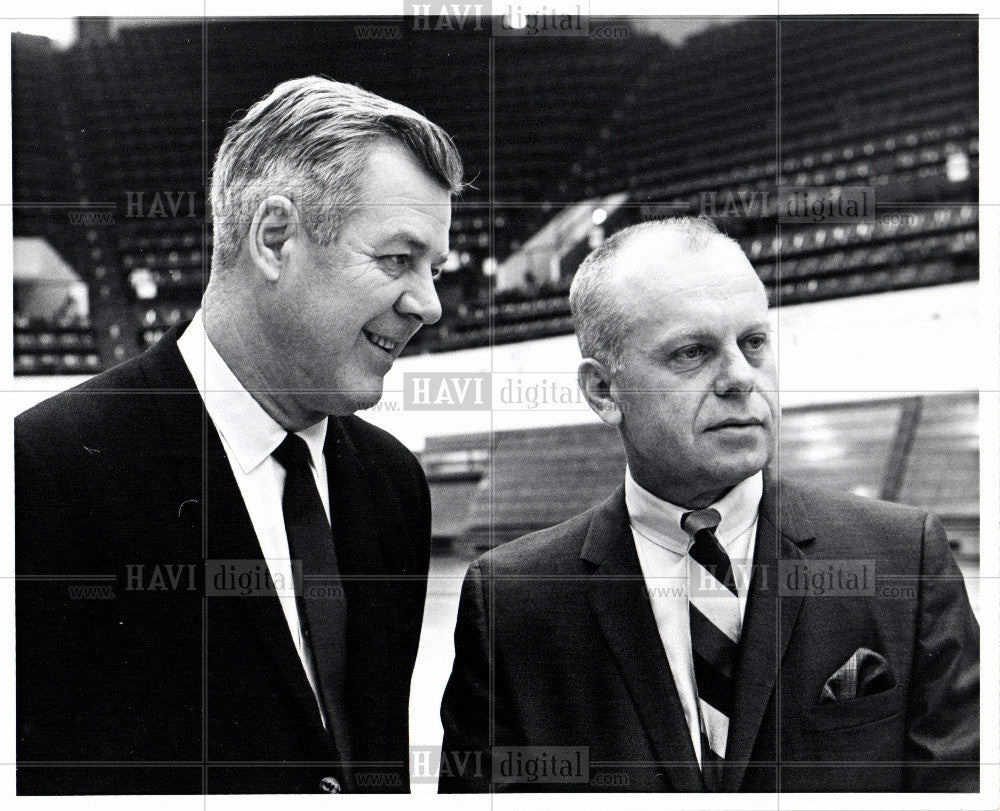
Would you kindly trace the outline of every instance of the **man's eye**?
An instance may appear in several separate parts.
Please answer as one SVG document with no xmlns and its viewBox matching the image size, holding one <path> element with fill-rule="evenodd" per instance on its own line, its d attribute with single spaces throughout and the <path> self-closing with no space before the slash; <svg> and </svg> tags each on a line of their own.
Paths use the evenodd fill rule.
<svg viewBox="0 0 1000 811">
<path fill-rule="evenodd" d="M 704 360 L 705 352 L 705 348 L 700 345 L 690 345 L 677 350 L 670 355 L 670 360 L 677 368 L 682 369 L 693 368 Z"/>
<path fill-rule="evenodd" d="M 409 271 L 412 265 L 412 257 L 408 254 L 389 254 L 378 257 L 379 264 L 381 264 L 387 274 L 394 277 L 400 276 Z"/>
<path fill-rule="evenodd" d="M 763 335 L 754 335 L 747 338 L 744 342 L 745 348 L 750 351 L 758 351 L 766 345 L 767 341 L 767 337 Z"/>
</svg>

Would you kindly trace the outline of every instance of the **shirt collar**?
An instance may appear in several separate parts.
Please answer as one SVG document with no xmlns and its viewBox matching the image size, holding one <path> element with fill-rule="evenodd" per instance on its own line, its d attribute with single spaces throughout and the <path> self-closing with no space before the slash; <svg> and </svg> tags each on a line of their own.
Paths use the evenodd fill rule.
<svg viewBox="0 0 1000 811">
<path fill-rule="evenodd" d="M 651 493 L 635 481 L 630 470 L 626 467 L 625 486 L 625 500 L 632 528 L 649 541 L 681 555 L 686 554 L 692 538 L 680 527 L 681 518 L 688 510 L 661 499 Z M 721 522 L 715 533 L 724 547 L 732 543 L 751 527 L 757 519 L 763 490 L 763 472 L 758 472 L 734 487 L 724 496 L 710 506 L 720 512 Z"/>
<path fill-rule="evenodd" d="M 205 332 L 203 316 L 200 308 L 176 343 L 203 398 L 207 412 L 244 474 L 248 474 L 265 461 L 284 439 L 287 433 L 260 405 L 244 387 L 220 355 Z M 296 433 L 307 442 L 314 468 L 322 456 L 329 418 L 325 418 L 315 424 Z"/>
</svg>

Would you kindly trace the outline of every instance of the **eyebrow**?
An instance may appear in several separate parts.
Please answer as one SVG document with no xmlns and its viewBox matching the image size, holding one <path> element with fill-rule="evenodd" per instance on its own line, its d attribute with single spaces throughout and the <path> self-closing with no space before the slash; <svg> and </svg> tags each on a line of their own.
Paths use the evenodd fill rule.
<svg viewBox="0 0 1000 811">
<path fill-rule="evenodd" d="M 691 330 L 693 331 L 680 332 L 669 334 L 654 343 L 651 351 L 658 352 L 670 352 L 683 347 L 692 342 L 700 342 L 711 341 L 716 337 L 712 332 L 703 330 Z M 751 332 L 764 331 L 770 334 L 771 328 L 769 321 L 759 321 L 748 325 L 739 332 L 741 336 Z"/>
</svg>

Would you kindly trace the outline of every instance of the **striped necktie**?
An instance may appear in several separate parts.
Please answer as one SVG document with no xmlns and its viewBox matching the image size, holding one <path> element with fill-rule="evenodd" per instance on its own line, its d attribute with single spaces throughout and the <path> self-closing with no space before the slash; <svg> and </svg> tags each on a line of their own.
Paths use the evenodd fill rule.
<svg viewBox="0 0 1000 811">
<path fill-rule="evenodd" d="M 735 667 L 741 628 L 741 617 L 738 593 L 730 560 L 715 534 L 722 517 L 715 509 L 704 509 L 683 514 L 680 525 L 695 541 L 689 550 L 688 575 L 689 615 L 701 738 L 702 772 L 705 785 L 709 791 L 718 791 L 720 787 L 732 708 Z"/>
</svg>

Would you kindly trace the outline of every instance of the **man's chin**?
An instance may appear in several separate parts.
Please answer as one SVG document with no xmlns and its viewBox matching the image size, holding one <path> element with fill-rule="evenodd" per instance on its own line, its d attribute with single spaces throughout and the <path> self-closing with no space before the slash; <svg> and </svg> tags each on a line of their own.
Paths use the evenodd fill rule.
<svg viewBox="0 0 1000 811">
<path fill-rule="evenodd" d="M 755 475 L 767 466 L 770 461 L 770 454 L 761 451 L 742 455 L 738 458 L 730 458 L 705 470 L 707 480 L 721 488 L 729 489 Z"/>
<path fill-rule="evenodd" d="M 763 455 L 758 458 L 748 458 L 739 464 L 728 467 L 725 471 L 720 471 L 719 479 L 726 482 L 728 487 L 733 487 L 758 473 L 766 467 L 768 460 L 766 456 Z"/>
<path fill-rule="evenodd" d="M 383 396 L 382 386 L 378 388 L 369 390 L 355 389 L 341 393 L 337 398 L 331 398 L 324 406 L 322 410 L 326 413 L 333 416 L 345 416 L 373 408 L 380 402 Z"/>
<path fill-rule="evenodd" d="M 382 391 L 365 396 L 359 397 L 354 411 L 365 411 L 373 408 L 382 400 Z"/>
<path fill-rule="evenodd" d="M 382 380 L 378 380 L 378 387 L 373 387 L 367 390 L 359 390 L 352 392 L 352 404 L 355 412 L 368 410 L 374 408 L 383 399 L 383 387 Z"/>
</svg>

